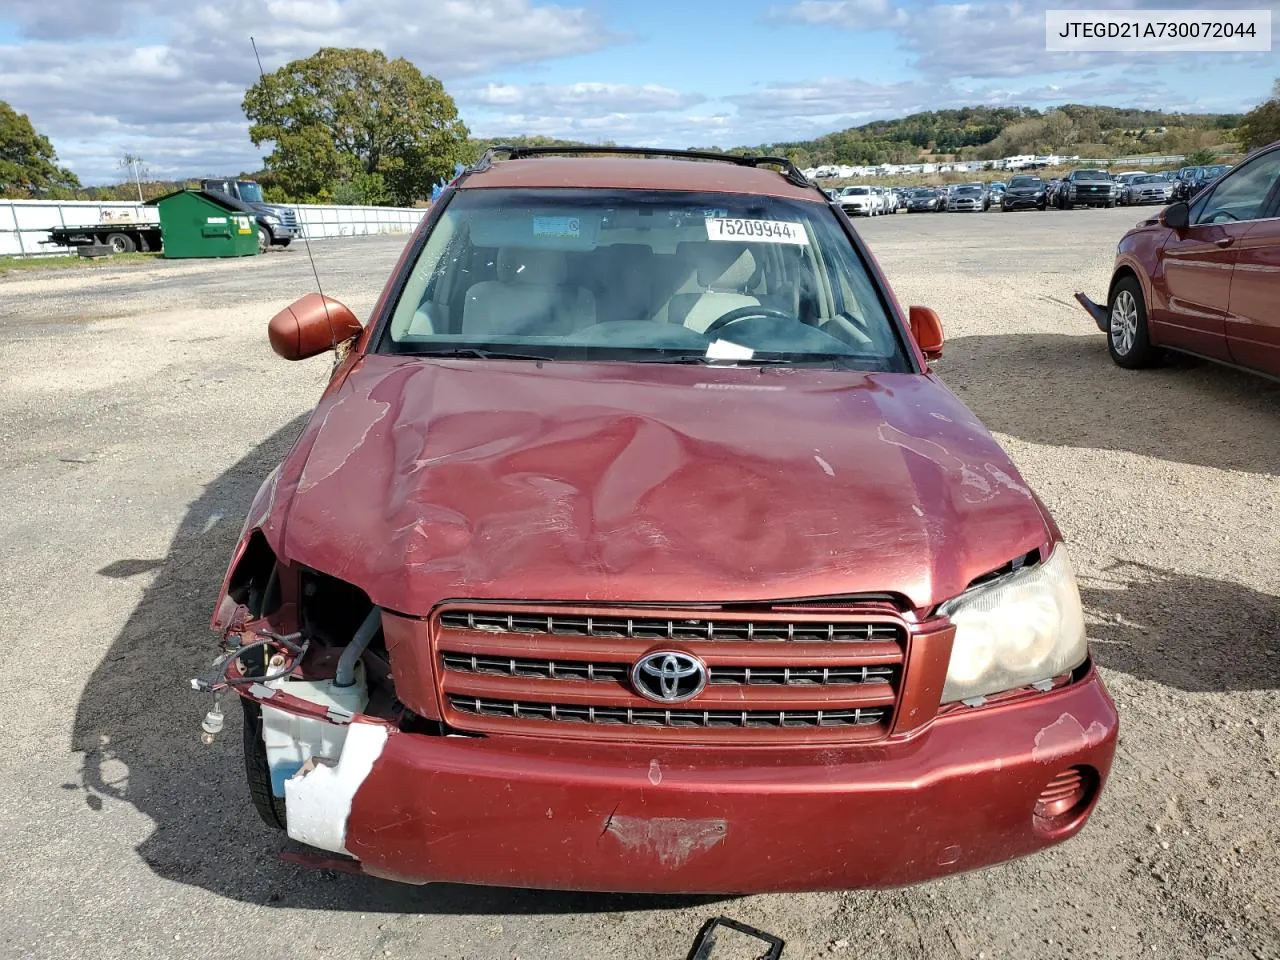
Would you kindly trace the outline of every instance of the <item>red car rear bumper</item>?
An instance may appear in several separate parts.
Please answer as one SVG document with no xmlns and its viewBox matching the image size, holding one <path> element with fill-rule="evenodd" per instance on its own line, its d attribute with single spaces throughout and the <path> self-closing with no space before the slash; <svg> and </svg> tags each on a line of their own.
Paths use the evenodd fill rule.
<svg viewBox="0 0 1280 960">
<path fill-rule="evenodd" d="M 1005 861 L 1062 841 L 1080 830 L 1092 809 L 1097 789 L 1069 813 L 1047 821 L 1032 815 L 1038 798 L 1055 776 L 1072 767 L 1083 767 L 1086 780 L 1099 790 L 1110 769 L 1117 731 L 1117 712 L 1093 671 L 1079 682 L 1030 699 L 945 715 L 913 740 L 875 745 L 785 749 L 601 744 L 521 738 L 434 737 L 393 731 L 354 798 L 346 826 L 346 846 L 367 873 L 410 882 L 451 881 L 524 887 L 606 891 L 725 893 L 875 887 L 907 884 Z"/>
</svg>

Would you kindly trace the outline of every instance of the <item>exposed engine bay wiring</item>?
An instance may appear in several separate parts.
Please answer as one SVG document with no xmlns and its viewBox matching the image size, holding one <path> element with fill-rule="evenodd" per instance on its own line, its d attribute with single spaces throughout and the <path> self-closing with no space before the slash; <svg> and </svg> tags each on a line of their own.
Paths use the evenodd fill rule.
<svg viewBox="0 0 1280 960">
<path fill-rule="evenodd" d="M 237 685 L 269 682 L 287 676 L 302 660 L 309 648 L 310 638 L 304 639 L 300 632 L 287 635 L 264 633 L 265 638 L 236 648 L 214 662 L 213 675 L 209 679 L 191 678 L 191 688 L 199 692 L 215 692 Z M 231 678 L 227 673 L 232 664 L 251 651 L 265 648 L 281 648 L 293 655 L 278 670 L 260 675 L 243 674 Z"/>
</svg>

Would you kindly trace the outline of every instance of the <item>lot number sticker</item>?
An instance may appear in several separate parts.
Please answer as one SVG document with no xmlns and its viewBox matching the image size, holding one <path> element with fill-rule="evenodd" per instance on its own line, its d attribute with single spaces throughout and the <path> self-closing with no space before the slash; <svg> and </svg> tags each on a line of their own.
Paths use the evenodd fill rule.
<svg viewBox="0 0 1280 960">
<path fill-rule="evenodd" d="M 807 234 L 803 224 L 798 222 L 732 218 L 717 218 L 709 217 L 705 220 L 709 240 L 724 241 L 781 243 L 807 246 L 809 242 Z"/>
</svg>

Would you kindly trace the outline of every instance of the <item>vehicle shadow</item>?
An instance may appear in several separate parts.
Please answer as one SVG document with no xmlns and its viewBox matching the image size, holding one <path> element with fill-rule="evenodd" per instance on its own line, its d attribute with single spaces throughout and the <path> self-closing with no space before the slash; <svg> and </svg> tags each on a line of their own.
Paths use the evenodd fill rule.
<svg viewBox="0 0 1280 960">
<path fill-rule="evenodd" d="M 1027 334 L 958 337 L 949 341 L 938 374 L 992 431 L 1047 445 L 1128 451 L 1162 460 L 1266 474 L 1280 474 L 1280 383 L 1196 359 L 1172 355 L 1161 368 L 1127 371 L 1112 364 L 1102 335 Z"/>
<path fill-rule="evenodd" d="M 136 850 L 157 875 L 248 903 L 370 913 L 531 914 L 590 913 L 686 907 L 718 899 L 577 894 L 439 884 L 418 887 L 282 862 L 280 852 L 301 849 L 283 834 L 262 825 L 250 802 L 242 768 L 240 714 L 234 703 L 227 703 L 226 728 L 211 747 L 200 741 L 200 722 L 212 699 L 189 690 L 188 678 L 207 675 L 216 651 L 208 622 L 224 570 L 238 537 L 240 523 L 261 480 L 284 456 L 304 424 L 301 417 L 269 438 L 212 482 L 189 508 L 164 559 L 120 558 L 98 572 L 114 579 L 155 571 L 156 576 L 87 683 L 77 708 L 71 748 L 84 756 L 80 783 L 64 787 L 84 790 L 86 803 L 95 812 L 112 803 L 127 803 L 152 820 L 155 828 Z"/>
<path fill-rule="evenodd" d="M 1142 679 L 1148 679 L 1188 692 L 1242 691 L 1280 689 L 1280 598 L 1231 582 L 1174 572 L 1130 561 L 1121 561 L 1103 570 L 1100 576 L 1081 578 L 1081 597 L 1087 613 L 1094 615 L 1088 629 L 1094 656 L 1100 665 Z"/>
</svg>

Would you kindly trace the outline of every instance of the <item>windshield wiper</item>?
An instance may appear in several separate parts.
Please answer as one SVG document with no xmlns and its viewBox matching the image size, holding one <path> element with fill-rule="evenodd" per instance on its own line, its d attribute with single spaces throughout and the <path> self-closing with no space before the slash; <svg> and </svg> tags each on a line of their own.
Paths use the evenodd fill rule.
<svg viewBox="0 0 1280 960">
<path fill-rule="evenodd" d="M 460 358 L 483 359 L 524 360 L 544 362 L 552 362 L 554 358 L 546 356 L 508 350 L 492 350 L 469 347 L 460 347 L 446 350 L 413 351 L 413 355 L 425 357 L 442 358 Z"/>
<path fill-rule="evenodd" d="M 799 366 L 830 365 L 835 369 L 856 369 L 870 371 L 877 371 L 886 369 L 882 358 L 863 356 L 834 354 L 782 355 L 757 354 L 749 358 L 722 358 L 691 353 L 633 360 L 629 362 L 721 366 Z"/>
</svg>

